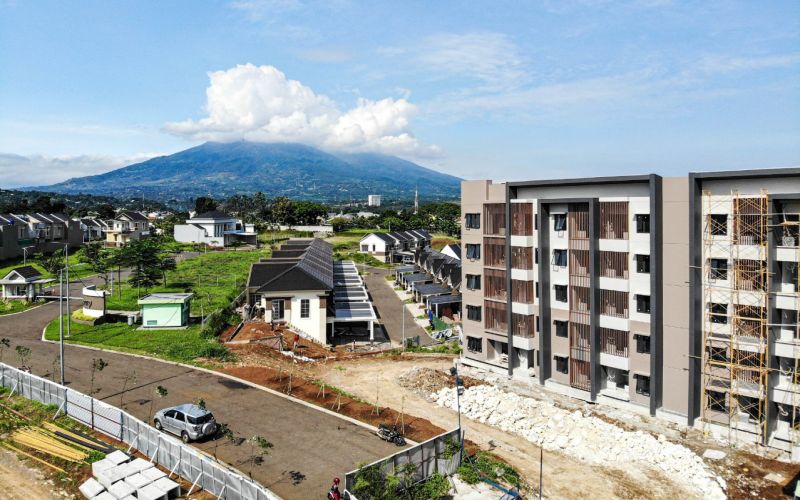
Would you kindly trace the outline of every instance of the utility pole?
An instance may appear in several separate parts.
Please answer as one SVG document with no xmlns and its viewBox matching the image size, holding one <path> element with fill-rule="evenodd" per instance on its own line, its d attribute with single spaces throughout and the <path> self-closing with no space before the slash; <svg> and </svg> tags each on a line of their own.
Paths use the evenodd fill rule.
<svg viewBox="0 0 800 500">
<path fill-rule="evenodd" d="M 402 302 L 402 334 L 402 349 L 404 350 L 406 349 L 405 330 L 405 314 L 406 310 L 405 306 L 405 302 Z"/>
<path fill-rule="evenodd" d="M 59 270 L 59 327 L 60 371 L 60 375 L 61 385 L 63 386 L 65 382 L 64 355 L 64 346 L 63 323 L 63 270 Z"/>
<path fill-rule="evenodd" d="M 69 338 L 71 335 L 71 322 L 70 299 L 70 292 L 69 269 L 69 260 L 68 243 L 65 247 L 66 276 L 66 280 L 67 302 L 66 306 L 67 320 L 67 337 Z"/>
</svg>

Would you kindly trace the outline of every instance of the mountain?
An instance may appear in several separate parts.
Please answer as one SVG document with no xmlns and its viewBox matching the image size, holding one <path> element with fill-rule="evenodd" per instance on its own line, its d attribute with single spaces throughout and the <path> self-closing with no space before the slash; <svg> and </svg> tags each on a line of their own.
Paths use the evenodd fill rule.
<svg viewBox="0 0 800 500">
<path fill-rule="evenodd" d="M 139 196 L 157 200 L 191 198 L 204 194 L 219 199 L 238 193 L 264 192 L 267 196 L 287 196 L 291 198 L 321 201 L 340 201 L 352 199 L 365 199 L 367 194 L 381 194 L 387 199 L 409 199 L 413 197 L 415 186 L 419 188 L 421 197 L 425 199 L 450 199 L 459 197 L 460 179 L 396 157 L 377 154 L 330 154 L 309 146 L 291 143 L 258 143 L 241 141 L 229 143 L 210 142 L 167 156 L 157 157 L 98 175 L 75 178 L 51 186 L 30 188 L 61 193 L 79 193 L 122 197 Z"/>
</svg>

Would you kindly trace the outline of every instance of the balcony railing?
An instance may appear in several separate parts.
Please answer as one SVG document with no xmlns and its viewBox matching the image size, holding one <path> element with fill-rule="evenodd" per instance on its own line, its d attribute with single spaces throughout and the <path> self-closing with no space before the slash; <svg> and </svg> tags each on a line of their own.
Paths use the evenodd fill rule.
<svg viewBox="0 0 800 500">
<path fill-rule="evenodd" d="M 629 337 L 628 332 L 606 328 L 601 328 L 600 331 L 601 352 L 617 356 L 625 357 L 629 357 Z"/>
</svg>

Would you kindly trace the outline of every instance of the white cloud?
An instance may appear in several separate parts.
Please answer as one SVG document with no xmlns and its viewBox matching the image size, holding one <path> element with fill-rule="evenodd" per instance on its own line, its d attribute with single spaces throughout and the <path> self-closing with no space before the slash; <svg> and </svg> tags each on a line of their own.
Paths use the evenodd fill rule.
<svg viewBox="0 0 800 500">
<path fill-rule="evenodd" d="M 702 59 L 698 66 L 699 71 L 710 74 L 736 72 L 742 72 L 765 69 L 791 67 L 800 64 L 800 53 L 792 54 L 780 54 L 750 57 L 737 57 L 707 56 Z"/>
<path fill-rule="evenodd" d="M 418 108 L 406 99 L 387 98 L 377 101 L 360 98 L 354 108 L 343 112 L 333 100 L 312 90 L 298 81 L 289 79 L 275 67 L 245 64 L 230 69 L 209 73 L 210 85 L 207 89 L 206 118 L 167 123 L 164 127 L 169 133 L 197 140 L 229 141 L 242 139 L 263 142 L 299 142 L 333 150 L 378 152 L 415 157 L 433 157 L 441 155 L 439 147 L 424 144 L 414 137 L 410 129 L 411 118 L 416 114 Z"/>
<path fill-rule="evenodd" d="M 0 186 L 7 188 L 23 186 L 42 186 L 56 183 L 75 177 L 94 175 L 102 173 L 157 156 L 156 154 L 143 154 L 128 156 L 106 156 L 90 155 L 56 156 L 34 155 L 25 156 L 7 153 L 0 153 Z"/>
</svg>

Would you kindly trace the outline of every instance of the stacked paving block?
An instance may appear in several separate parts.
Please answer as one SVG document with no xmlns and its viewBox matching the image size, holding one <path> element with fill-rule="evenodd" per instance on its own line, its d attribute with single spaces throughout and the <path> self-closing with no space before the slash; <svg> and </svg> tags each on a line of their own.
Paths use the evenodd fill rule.
<svg viewBox="0 0 800 500">
<path fill-rule="evenodd" d="M 152 463 L 140 458 L 135 459 L 121 451 L 117 450 L 109 454 L 103 459 L 92 464 L 92 477 L 82 484 L 79 488 L 84 497 L 94 500 L 166 500 L 179 496 L 181 492 L 179 484 L 169 479 L 165 473 L 154 467 Z"/>
</svg>

